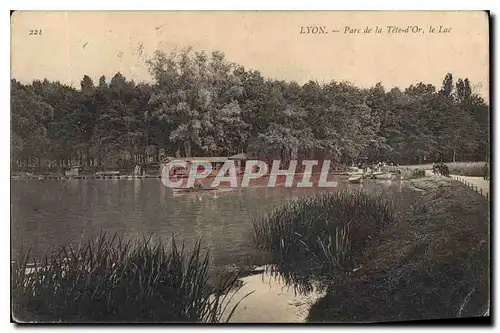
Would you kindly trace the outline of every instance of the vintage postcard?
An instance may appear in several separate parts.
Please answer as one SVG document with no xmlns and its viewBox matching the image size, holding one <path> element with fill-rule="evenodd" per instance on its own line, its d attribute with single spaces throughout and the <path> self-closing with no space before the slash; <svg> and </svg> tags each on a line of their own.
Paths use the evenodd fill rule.
<svg viewBox="0 0 500 333">
<path fill-rule="evenodd" d="M 227 323 L 370 323 L 467 318 L 483 323 L 490 323 L 490 58 L 489 12 L 483 11 L 15 11 L 11 17 L 11 319 L 18 323 Z"/>
</svg>

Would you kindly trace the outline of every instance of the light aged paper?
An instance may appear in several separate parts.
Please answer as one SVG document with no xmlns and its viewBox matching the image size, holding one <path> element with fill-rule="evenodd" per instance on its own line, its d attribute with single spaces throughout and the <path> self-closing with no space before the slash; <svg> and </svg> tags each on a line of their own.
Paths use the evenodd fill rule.
<svg viewBox="0 0 500 333">
<path fill-rule="evenodd" d="M 15 11 L 11 17 L 11 203 L 12 320 L 16 322 L 127 323 L 221 322 L 266 323 L 345 323 L 405 321 L 468 317 L 489 324 L 490 284 L 490 19 L 488 11 Z"/>
</svg>

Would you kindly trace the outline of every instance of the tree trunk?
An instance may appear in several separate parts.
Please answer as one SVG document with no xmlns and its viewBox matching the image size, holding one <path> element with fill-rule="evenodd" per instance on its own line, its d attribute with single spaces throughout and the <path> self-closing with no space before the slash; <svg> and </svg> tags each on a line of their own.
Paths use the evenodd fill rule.
<svg viewBox="0 0 500 333">
<path fill-rule="evenodd" d="M 190 157 L 191 155 L 191 142 L 189 140 L 185 140 L 184 143 L 185 157 Z"/>
</svg>

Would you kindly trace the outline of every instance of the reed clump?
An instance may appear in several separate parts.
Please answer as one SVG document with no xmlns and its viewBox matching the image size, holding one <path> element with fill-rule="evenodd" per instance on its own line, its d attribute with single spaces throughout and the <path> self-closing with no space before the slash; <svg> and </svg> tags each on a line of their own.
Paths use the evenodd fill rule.
<svg viewBox="0 0 500 333">
<path fill-rule="evenodd" d="M 321 194 L 289 201 L 273 210 L 266 216 L 254 222 L 253 229 L 254 242 L 259 250 L 267 255 L 269 263 L 268 268 L 271 274 L 277 275 L 284 279 L 286 283 L 303 292 L 311 291 L 315 281 L 320 286 L 326 286 L 340 274 L 352 271 L 356 266 L 358 257 L 362 252 L 366 240 L 373 235 L 379 233 L 385 226 L 393 222 L 392 204 L 379 196 L 375 196 L 361 191 L 343 190 L 335 193 Z"/>
<path fill-rule="evenodd" d="M 99 237 L 75 248 L 63 246 L 58 251 L 45 256 L 40 262 L 30 257 L 29 251 L 22 256 L 23 260 L 12 263 L 12 301 L 13 317 L 20 322 L 177 322 L 219 322 L 224 309 L 226 293 L 237 283 L 237 275 L 228 276 L 216 286 L 209 281 L 210 262 L 208 253 L 203 253 L 199 240 L 190 251 L 176 244 L 173 238 L 169 246 L 152 238 L 140 238 L 126 241 L 116 235 L 111 237 L 102 232 Z"/>
</svg>

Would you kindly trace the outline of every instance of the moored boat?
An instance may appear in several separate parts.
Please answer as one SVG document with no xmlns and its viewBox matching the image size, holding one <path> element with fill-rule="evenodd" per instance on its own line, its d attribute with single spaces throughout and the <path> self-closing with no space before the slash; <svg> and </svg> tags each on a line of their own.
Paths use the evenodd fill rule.
<svg viewBox="0 0 500 333">
<path fill-rule="evenodd" d="M 219 189 L 215 187 L 191 187 L 189 188 L 173 188 L 171 189 L 175 192 L 196 192 L 209 191 L 213 191 Z"/>
<path fill-rule="evenodd" d="M 347 175 L 352 176 L 359 176 L 364 174 L 363 169 L 362 169 L 355 167 L 349 167 L 347 170 Z"/>
<path fill-rule="evenodd" d="M 352 176 L 348 178 L 348 181 L 351 183 L 360 183 L 363 177 L 361 176 Z"/>
<path fill-rule="evenodd" d="M 379 173 L 381 174 L 373 175 L 375 178 L 376 179 L 385 180 L 389 180 L 393 178 L 393 174 L 391 173 Z"/>
</svg>

